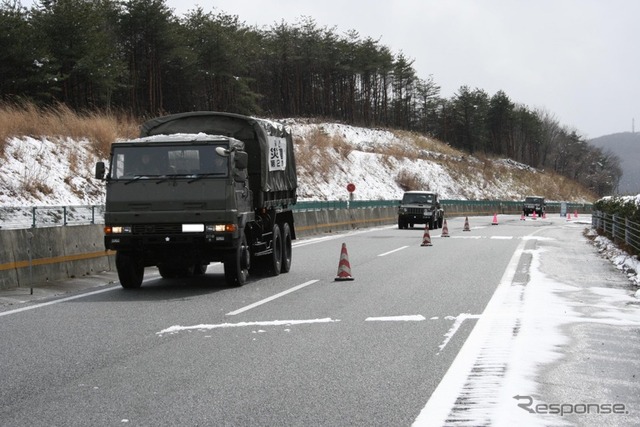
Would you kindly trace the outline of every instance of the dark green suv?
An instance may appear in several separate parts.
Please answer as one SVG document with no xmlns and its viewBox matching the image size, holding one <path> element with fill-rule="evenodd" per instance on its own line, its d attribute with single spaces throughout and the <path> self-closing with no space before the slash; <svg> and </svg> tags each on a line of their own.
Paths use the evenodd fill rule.
<svg viewBox="0 0 640 427">
<path fill-rule="evenodd" d="M 413 224 L 424 224 L 431 229 L 442 228 L 444 219 L 444 211 L 441 206 L 437 193 L 421 191 L 408 191 L 404 193 L 398 209 L 398 229 L 404 229 L 415 226 Z"/>
<path fill-rule="evenodd" d="M 545 203 L 545 199 L 543 197 L 535 196 L 529 196 L 524 199 L 523 205 L 523 214 L 526 216 L 535 212 L 540 217 L 543 215 L 546 207 Z"/>
</svg>

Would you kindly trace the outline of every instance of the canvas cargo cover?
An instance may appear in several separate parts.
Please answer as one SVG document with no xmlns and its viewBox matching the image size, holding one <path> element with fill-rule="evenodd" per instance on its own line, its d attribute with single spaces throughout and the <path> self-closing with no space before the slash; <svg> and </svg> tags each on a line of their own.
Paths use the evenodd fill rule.
<svg viewBox="0 0 640 427">
<path fill-rule="evenodd" d="M 202 111 L 176 114 L 155 118 L 144 123 L 141 128 L 141 137 L 165 134 L 194 133 L 229 136 L 243 141 L 249 157 L 248 172 L 253 191 L 274 192 L 285 192 L 294 194 L 297 187 L 297 178 L 293 142 L 290 130 L 283 125 L 267 120 L 231 113 Z M 259 181 L 259 187 L 255 185 Z"/>
</svg>

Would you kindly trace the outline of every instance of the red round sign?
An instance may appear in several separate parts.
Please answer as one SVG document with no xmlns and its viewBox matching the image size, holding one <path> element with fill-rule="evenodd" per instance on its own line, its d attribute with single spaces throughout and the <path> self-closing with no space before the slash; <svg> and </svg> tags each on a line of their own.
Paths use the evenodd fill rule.
<svg viewBox="0 0 640 427">
<path fill-rule="evenodd" d="M 347 186 L 347 191 L 351 193 L 355 191 L 355 185 L 353 183 L 349 183 Z"/>
</svg>

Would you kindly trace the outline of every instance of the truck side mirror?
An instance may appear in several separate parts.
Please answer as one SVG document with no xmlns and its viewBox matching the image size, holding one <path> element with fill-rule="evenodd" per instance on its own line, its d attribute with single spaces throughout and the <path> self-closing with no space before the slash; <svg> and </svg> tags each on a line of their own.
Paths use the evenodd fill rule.
<svg viewBox="0 0 640 427">
<path fill-rule="evenodd" d="M 101 161 L 96 163 L 95 172 L 95 178 L 98 179 L 102 180 L 104 179 L 106 170 L 104 162 Z"/>
<path fill-rule="evenodd" d="M 237 169 L 246 169 L 248 166 L 248 155 L 246 152 L 242 151 L 236 151 L 235 154 L 234 164 Z"/>
</svg>

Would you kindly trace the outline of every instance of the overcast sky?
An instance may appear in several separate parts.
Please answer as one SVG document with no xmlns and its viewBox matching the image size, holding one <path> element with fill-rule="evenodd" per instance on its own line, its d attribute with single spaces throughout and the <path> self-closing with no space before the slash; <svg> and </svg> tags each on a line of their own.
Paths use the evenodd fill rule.
<svg viewBox="0 0 640 427">
<path fill-rule="evenodd" d="M 588 138 L 593 138 L 617 132 L 631 132 L 634 118 L 636 130 L 640 130 L 640 1 L 632 0 L 324 0 L 167 0 L 167 4 L 179 16 L 200 5 L 205 11 L 223 12 L 238 16 L 240 21 L 248 25 L 268 28 L 281 21 L 294 24 L 303 16 L 312 17 L 319 27 L 334 28 L 339 35 L 351 30 L 358 31 L 362 39 L 372 37 L 393 51 L 414 60 L 413 66 L 420 78 L 426 79 L 432 74 L 435 83 L 441 87 L 441 97 L 450 98 L 464 85 L 485 90 L 491 96 L 502 89 L 514 102 L 524 104 L 533 109 L 542 108 L 555 115 L 560 123 Z"/>
</svg>

